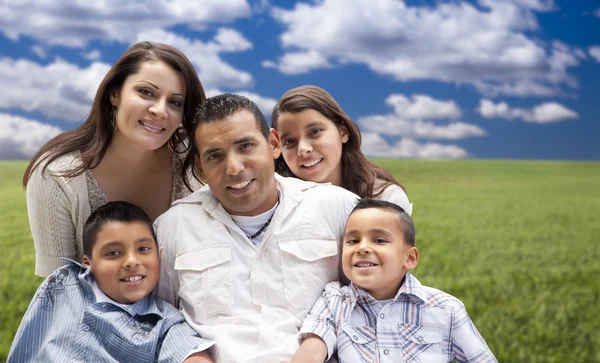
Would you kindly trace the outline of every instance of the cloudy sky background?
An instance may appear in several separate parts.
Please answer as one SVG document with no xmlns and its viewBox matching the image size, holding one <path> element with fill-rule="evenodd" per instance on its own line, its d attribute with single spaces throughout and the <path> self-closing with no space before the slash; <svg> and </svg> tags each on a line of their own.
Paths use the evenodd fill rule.
<svg viewBox="0 0 600 363">
<path fill-rule="evenodd" d="M 150 40 L 168 43 L 182 50 L 192 61 L 209 96 L 224 92 L 237 92 L 252 98 L 268 116 L 277 99 L 288 89 L 305 84 L 316 84 L 328 90 L 362 129 L 364 153 L 372 157 L 415 158 L 600 159 L 600 3 L 595 1 L 549 0 L 480 0 L 476 1 L 380 0 L 329 0 L 308 2 L 223 0 L 70 1 L 36 0 L 3 0 L 0 9 L 0 159 L 27 159 L 50 137 L 79 125 L 86 117 L 99 82 L 123 51 L 137 41 Z"/>
</svg>

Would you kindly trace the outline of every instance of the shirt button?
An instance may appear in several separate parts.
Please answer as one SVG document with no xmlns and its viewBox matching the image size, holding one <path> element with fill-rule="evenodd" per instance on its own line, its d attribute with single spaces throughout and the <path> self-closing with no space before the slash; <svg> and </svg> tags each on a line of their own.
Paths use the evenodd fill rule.
<svg viewBox="0 0 600 363">
<path fill-rule="evenodd" d="M 84 325 L 83 328 L 84 331 L 89 331 L 89 326 L 88 325 Z"/>
<path fill-rule="evenodd" d="M 353 337 L 354 340 L 358 340 L 358 338 L 355 334 Z"/>
<path fill-rule="evenodd" d="M 424 341 L 424 338 L 421 336 L 419 336 L 418 339 L 421 343 L 422 342 Z"/>
<path fill-rule="evenodd" d="M 388 355 L 389 354 L 389 350 L 388 349 L 384 349 L 383 353 L 385 354 L 383 355 Z"/>
<path fill-rule="evenodd" d="M 380 315 L 381 320 L 382 319 L 386 318 L 385 317 L 385 316 L 382 312 Z"/>
</svg>

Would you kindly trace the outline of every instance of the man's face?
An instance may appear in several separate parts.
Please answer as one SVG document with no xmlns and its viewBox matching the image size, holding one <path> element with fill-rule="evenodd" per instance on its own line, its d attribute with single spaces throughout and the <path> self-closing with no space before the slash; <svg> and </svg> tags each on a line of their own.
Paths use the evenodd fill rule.
<svg viewBox="0 0 600 363">
<path fill-rule="evenodd" d="M 201 177 L 206 180 L 211 190 L 229 214 L 236 215 L 253 216 L 265 212 L 273 207 L 277 201 L 277 189 L 274 177 L 274 161 L 280 154 L 279 136 L 274 130 L 270 130 L 269 141 L 262 135 L 253 114 L 245 109 L 223 119 L 199 125 L 194 136 L 199 153 L 196 159 L 197 166 Z"/>
<path fill-rule="evenodd" d="M 158 251 L 154 237 L 146 224 L 142 222 L 114 222 L 107 223 L 98 230 L 96 240 L 91 252 L 91 256 L 84 256 L 83 264 L 89 267 L 92 275 L 99 287 L 108 297 L 117 302 L 124 304 L 135 303 L 151 293 L 158 281 L 160 270 Z"/>
</svg>

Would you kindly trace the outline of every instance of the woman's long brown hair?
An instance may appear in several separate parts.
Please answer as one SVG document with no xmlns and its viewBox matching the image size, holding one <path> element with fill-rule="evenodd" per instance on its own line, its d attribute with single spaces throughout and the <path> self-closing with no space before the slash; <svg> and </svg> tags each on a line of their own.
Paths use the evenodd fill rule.
<svg viewBox="0 0 600 363">
<path fill-rule="evenodd" d="M 73 130 L 62 133 L 50 140 L 35 154 L 25 172 L 22 185 L 26 187 L 31 175 L 36 168 L 43 164 L 42 173 L 46 170 L 48 164 L 60 156 L 76 150 L 81 150 L 81 163 L 72 169 L 65 172 L 62 176 L 73 177 L 98 166 L 112 140 L 113 130 L 111 115 L 112 105 L 110 101 L 110 96 L 121 89 L 127 77 L 138 72 L 142 63 L 149 61 L 162 61 L 181 74 L 186 84 L 186 95 L 184 106 L 182 127 L 178 128 L 168 142 L 169 148 L 179 153 L 187 152 L 189 148 L 189 143 L 185 143 L 185 148 L 181 147 L 182 143 L 192 131 L 195 108 L 206 100 L 204 91 L 194 67 L 186 56 L 178 50 L 166 44 L 150 42 L 141 42 L 133 45 L 123 54 L 111 68 L 98 87 L 90 112 L 85 122 L 80 126 Z M 198 178 L 194 165 L 193 153 L 188 153 L 181 171 L 187 188 L 192 189 L 188 181 L 187 172 L 190 168 L 193 175 Z"/>
<path fill-rule="evenodd" d="M 342 164 L 342 187 L 353 192 L 362 198 L 379 196 L 389 185 L 395 184 L 404 189 L 386 169 L 368 160 L 361 151 L 361 135 L 358 125 L 349 118 L 330 94 L 320 87 L 308 85 L 288 90 L 281 98 L 274 107 L 271 120 L 272 128 L 278 129 L 278 117 L 284 112 L 297 113 L 310 109 L 317 111 L 330 120 L 339 128 L 345 126 L 349 135 L 349 140 L 343 144 L 341 160 Z M 282 175 L 296 177 L 290 169 L 281 155 L 275 162 L 275 170 Z M 374 195 L 374 186 L 377 179 L 385 181 L 381 189 Z"/>
</svg>

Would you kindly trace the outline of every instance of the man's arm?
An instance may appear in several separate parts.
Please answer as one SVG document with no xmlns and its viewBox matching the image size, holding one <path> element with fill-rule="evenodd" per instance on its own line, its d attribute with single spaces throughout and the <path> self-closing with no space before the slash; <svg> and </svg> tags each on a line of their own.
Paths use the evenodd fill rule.
<svg viewBox="0 0 600 363">
<path fill-rule="evenodd" d="M 323 363 L 327 357 L 328 350 L 326 345 L 324 341 L 318 336 L 314 334 L 308 334 L 302 343 L 300 347 L 291 359 L 291 363 Z"/>
</svg>

